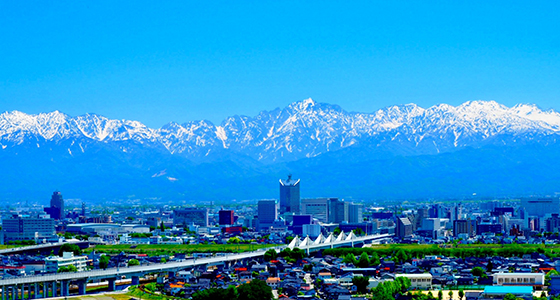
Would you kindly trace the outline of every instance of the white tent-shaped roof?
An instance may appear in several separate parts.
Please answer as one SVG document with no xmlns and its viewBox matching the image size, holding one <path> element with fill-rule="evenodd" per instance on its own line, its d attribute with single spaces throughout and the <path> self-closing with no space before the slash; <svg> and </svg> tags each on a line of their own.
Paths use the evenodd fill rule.
<svg viewBox="0 0 560 300">
<path fill-rule="evenodd" d="M 324 241 L 325 244 L 329 244 L 333 242 L 334 241 L 334 237 L 333 233 L 330 233 L 329 235 Z"/>
<path fill-rule="evenodd" d="M 296 247 L 301 243 L 301 241 L 299 237 L 300 236 L 296 236 L 290 243 L 288 246 L 288 248 L 290 248 L 292 250 Z"/>
<path fill-rule="evenodd" d="M 309 246 L 313 245 L 313 241 L 307 236 L 299 245 L 298 248 L 303 249 L 307 247 L 308 246 Z"/>
<path fill-rule="evenodd" d="M 337 242 L 342 241 L 343 241 L 346 239 L 346 235 L 343 230 L 338 237 L 336 239 Z"/>
<path fill-rule="evenodd" d="M 315 239 L 314 244 L 315 245 L 323 244 L 325 242 L 325 238 L 322 233 Z"/>
</svg>

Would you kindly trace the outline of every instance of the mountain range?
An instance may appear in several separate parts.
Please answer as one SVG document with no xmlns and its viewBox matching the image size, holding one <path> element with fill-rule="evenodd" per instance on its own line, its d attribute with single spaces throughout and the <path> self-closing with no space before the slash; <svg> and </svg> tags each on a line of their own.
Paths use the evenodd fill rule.
<svg viewBox="0 0 560 300">
<path fill-rule="evenodd" d="M 233 115 L 217 125 L 205 120 L 182 123 L 170 123 L 158 129 L 152 129 L 137 121 L 114 120 L 94 114 L 72 117 L 58 111 L 33 115 L 15 111 L 0 114 L 0 162 L 4 167 L 0 175 L 0 191 L 7 200 L 46 200 L 52 190 L 59 189 L 69 197 L 92 200 L 127 199 L 162 199 L 170 201 L 185 201 L 278 198 L 278 180 L 290 173 L 302 180 L 302 196 L 408 200 L 427 198 L 510 197 L 554 194 L 560 190 L 560 143 L 560 114 L 553 110 L 544 111 L 532 104 L 520 104 L 510 108 L 493 101 L 470 101 L 458 106 L 442 104 L 427 108 L 412 104 L 387 107 L 372 113 L 347 112 L 339 106 L 307 99 L 270 111 L 264 111 L 253 117 Z"/>
</svg>

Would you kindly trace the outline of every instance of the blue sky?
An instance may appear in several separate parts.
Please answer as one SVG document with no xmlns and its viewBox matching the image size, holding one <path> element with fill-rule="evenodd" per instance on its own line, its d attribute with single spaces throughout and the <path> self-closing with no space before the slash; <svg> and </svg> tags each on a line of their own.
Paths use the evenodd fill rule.
<svg viewBox="0 0 560 300">
<path fill-rule="evenodd" d="M 509 106 L 519 103 L 534 103 L 543 108 L 560 109 L 560 1 L 522 2 L 512 1 L 197 1 L 1 1 L 0 9 L 0 111 L 20 110 L 29 114 L 57 110 L 73 115 L 96 113 L 112 118 L 138 120 L 152 127 L 159 127 L 170 121 L 183 122 L 205 118 L 217 123 L 233 114 L 252 115 L 310 97 L 317 101 L 338 104 L 348 111 L 371 112 L 386 106 L 413 102 L 425 107 L 440 103 L 459 104 L 469 100 L 494 100 Z"/>
</svg>

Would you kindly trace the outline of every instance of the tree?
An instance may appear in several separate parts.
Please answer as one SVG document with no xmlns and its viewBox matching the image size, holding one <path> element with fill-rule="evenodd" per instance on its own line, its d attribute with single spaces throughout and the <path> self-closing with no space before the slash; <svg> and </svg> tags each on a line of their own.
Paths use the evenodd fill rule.
<svg viewBox="0 0 560 300">
<path fill-rule="evenodd" d="M 364 294 L 367 292 L 367 288 L 369 284 L 369 281 L 370 277 L 368 276 L 357 276 L 352 278 L 352 284 L 356 286 L 358 292 Z"/>
<path fill-rule="evenodd" d="M 442 290 L 439 290 L 438 295 L 438 300 L 442 300 L 443 298 L 443 294 Z"/>
<path fill-rule="evenodd" d="M 408 260 L 409 258 L 405 251 L 401 248 L 396 252 L 394 256 L 395 262 L 402 263 Z"/>
<path fill-rule="evenodd" d="M 264 260 L 268 262 L 269 261 L 277 259 L 278 255 L 278 254 L 275 249 L 270 249 L 266 251 L 264 255 Z"/>
<path fill-rule="evenodd" d="M 71 252 L 76 256 L 81 255 L 82 251 L 81 251 L 80 247 L 74 244 L 64 243 L 59 249 L 58 255 L 62 257 L 64 252 Z"/>
<path fill-rule="evenodd" d="M 128 262 L 128 266 L 135 266 L 140 265 L 140 262 L 136 259 L 130 259 Z"/>
<path fill-rule="evenodd" d="M 228 239 L 227 243 L 230 244 L 239 244 L 241 243 L 241 239 L 238 237 L 232 237 Z"/>
<path fill-rule="evenodd" d="M 57 272 L 59 273 L 70 272 L 77 272 L 77 268 L 73 265 L 69 265 L 67 266 L 63 266 L 59 268 Z"/>
<path fill-rule="evenodd" d="M 357 261 L 354 255 L 355 254 L 349 253 L 344 257 L 343 262 L 344 263 L 356 265 L 357 263 Z"/>
<path fill-rule="evenodd" d="M 106 269 L 108 266 L 110 260 L 109 256 L 105 255 L 104 255 L 100 257 L 99 262 L 99 267 L 102 269 Z"/>
<path fill-rule="evenodd" d="M 365 233 L 361 228 L 357 228 L 353 230 L 353 233 L 357 236 L 361 236 L 365 234 Z"/>
<path fill-rule="evenodd" d="M 362 252 L 359 259 L 357 263 L 357 266 L 360 268 L 365 268 L 369 267 L 370 263 L 368 254 L 366 252 Z"/>
<path fill-rule="evenodd" d="M 453 291 L 451 290 L 449 290 L 448 295 L 449 295 L 449 299 L 453 299 Z"/>
<path fill-rule="evenodd" d="M 492 261 L 489 261 L 486 267 L 486 271 L 490 273 L 492 273 L 493 269 L 493 265 Z"/>
<path fill-rule="evenodd" d="M 165 231 L 165 226 L 163 220 L 160 225 L 160 229 L 162 232 Z"/>
<path fill-rule="evenodd" d="M 192 296 L 192 300 L 234 300 L 238 299 L 238 294 L 236 288 L 233 286 L 229 286 L 227 289 L 215 288 L 206 289 L 195 292 Z"/>
<path fill-rule="evenodd" d="M 370 260 L 370 265 L 376 266 L 380 264 L 380 259 L 377 253 L 375 252 L 374 252 Z"/>
<path fill-rule="evenodd" d="M 517 298 L 516 296 L 510 293 L 509 293 L 504 296 L 504 300 L 516 300 Z"/>
<path fill-rule="evenodd" d="M 460 289 L 458 293 L 459 299 L 462 300 L 464 296 L 464 290 L 462 289 Z"/>
<path fill-rule="evenodd" d="M 555 270 L 550 270 L 545 276 L 545 284 L 546 286 L 550 286 L 550 282 L 551 276 L 555 275 L 559 275 L 559 272 Z"/>
<path fill-rule="evenodd" d="M 245 300 L 270 300 L 273 296 L 272 292 L 272 288 L 267 285 L 264 281 L 257 279 L 253 279 L 251 282 L 240 285 L 237 289 L 238 293 L 238 298 Z"/>
<path fill-rule="evenodd" d="M 471 271 L 473 275 L 479 277 L 483 276 L 484 273 L 485 275 L 484 269 L 483 269 L 480 267 L 476 267 L 471 270 Z"/>
<path fill-rule="evenodd" d="M 340 235 L 341 231 L 342 232 L 340 228 L 338 227 L 336 227 L 333 231 L 333 235 L 337 236 Z"/>
</svg>

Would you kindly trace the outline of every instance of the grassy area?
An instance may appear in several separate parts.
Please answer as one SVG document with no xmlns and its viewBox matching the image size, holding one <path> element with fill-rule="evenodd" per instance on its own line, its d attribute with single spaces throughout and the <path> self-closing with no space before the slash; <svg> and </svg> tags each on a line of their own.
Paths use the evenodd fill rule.
<svg viewBox="0 0 560 300">
<path fill-rule="evenodd" d="M 153 300 L 172 299 L 176 299 L 176 297 L 171 297 L 164 295 L 157 294 L 153 294 L 147 291 L 143 291 L 139 288 L 136 285 L 135 287 L 131 287 L 130 286 L 129 291 L 126 295 L 141 299 Z"/>
<path fill-rule="evenodd" d="M 0 250 L 11 248 L 20 247 L 22 247 L 22 245 L 0 245 Z"/>
<path fill-rule="evenodd" d="M 133 254 L 134 253 L 139 254 L 144 253 L 150 255 L 170 254 L 179 253 L 205 253 L 228 252 L 232 253 L 253 251 L 258 249 L 276 246 L 268 244 L 261 245 L 241 244 L 237 245 L 229 244 L 223 245 L 219 244 L 195 245 L 187 245 L 183 244 L 179 245 L 171 245 L 167 244 L 161 245 L 126 245 L 122 244 L 120 245 L 97 245 L 85 250 L 85 252 L 90 252 L 94 250 L 97 252 L 117 254 L 121 252 Z"/>
<path fill-rule="evenodd" d="M 560 257 L 560 245 L 528 244 L 459 244 L 455 245 L 451 244 L 439 245 L 413 244 L 386 244 L 382 245 L 375 245 L 365 248 L 341 248 L 327 249 L 323 251 L 323 255 L 332 255 L 344 258 L 349 252 L 357 256 L 365 252 L 369 255 L 377 254 L 380 258 L 387 256 L 396 257 L 398 261 L 406 260 L 417 257 L 423 257 L 427 255 L 438 255 L 460 257 L 479 257 L 498 256 L 507 257 L 516 256 L 520 257 L 526 254 L 530 254 L 537 252 L 544 254 L 550 258 L 556 257 Z"/>
</svg>

